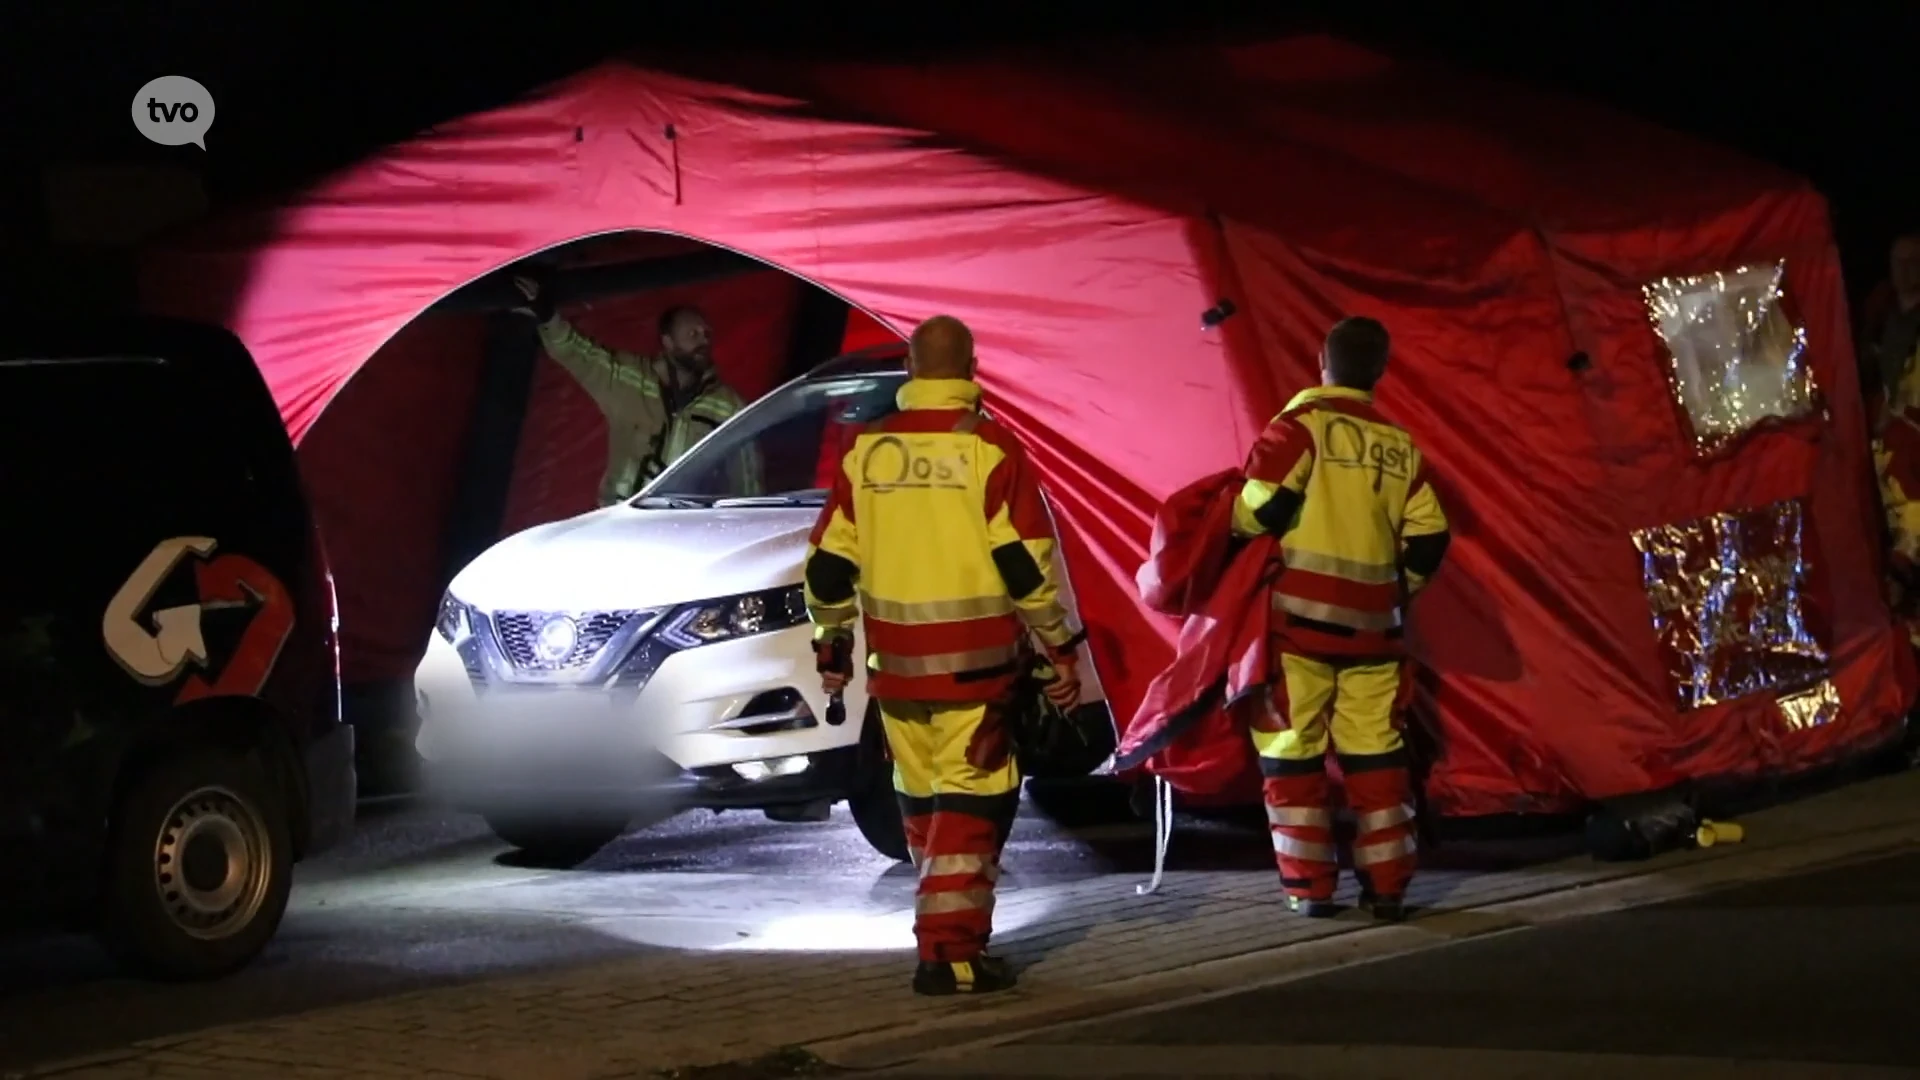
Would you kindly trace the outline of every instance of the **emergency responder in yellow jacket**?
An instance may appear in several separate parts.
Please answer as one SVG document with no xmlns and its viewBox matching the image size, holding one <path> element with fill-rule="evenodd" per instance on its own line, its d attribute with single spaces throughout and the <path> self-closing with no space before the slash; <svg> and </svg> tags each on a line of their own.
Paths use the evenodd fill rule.
<svg viewBox="0 0 1920 1080">
<path fill-rule="evenodd" d="M 867 428 L 848 450 L 813 535 L 805 569 L 806 601 L 816 629 L 823 683 L 829 695 L 838 693 L 853 673 L 850 645 L 855 618 L 864 618 L 869 687 L 883 721 L 912 856 L 920 874 L 914 923 L 920 961 L 911 986 L 921 994 L 981 993 L 1012 987 L 1016 977 L 1003 961 L 987 953 L 1001 846 L 1019 802 L 1020 776 L 1003 723 L 1004 705 L 1028 657 L 1029 635 L 1041 643 L 1059 676 L 1046 691 L 1063 708 L 1078 701 L 1075 653 L 1084 636 L 1062 604 L 1054 574 L 1055 534 L 1034 473 L 1018 440 L 980 412 L 971 332 L 957 319 L 936 316 L 917 328 L 911 339 L 908 380 L 898 393 L 899 411 Z"/>
<path fill-rule="evenodd" d="M 705 436 L 744 406 L 740 396 L 722 382 L 712 361 L 711 328 L 700 310 L 684 306 L 669 308 L 658 321 L 661 352 L 651 357 L 608 348 L 585 336 L 554 311 L 550 294 L 536 280 L 520 277 L 514 283 L 530 303 L 523 310 L 538 319 L 540 339 L 547 353 L 571 374 L 601 409 L 608 426 L 608 464 L 598 490 L 599 504 L 605 507 L 628 499 Z M 759 494 L 760 465 L 752 448 L 745 448 L 730 464 L 730 489 L 711 494 L 740 496 Z"/>
<path fill-rule="evenodd" d="M 1920 405 L 1920 314 L 1920 233 L 1897 237 L 1890 252 L 1887 307 L 1861 337 L 1863 359 L 1868 360 L 1871 380 L 1879 391 L 1880 410 L 1877 414 L 1880 421 Z"/>
<path fill-rule="evenodd" d="M 1920 559 L 1920 414 L 1910 408 L 1887 414 L 1873 447 L 1890 544 L 1888 561 L 1889 591 L 1894 613 L 1907 624 L 1910 641 L 1920 648 Z"/>
<path fill-rule="evenodd" d="M 1329 915 L 1338 873 L 1325 762 L 1329 744 L 1338 757 L 1349 804 L 1357 818 L 1352 860 L 1365 906 L 1383 920 L 1403 918 L 1405 892 L 1415 867 L 1414 813 L 1407 752 L 1399 724 L 1410 690 L 1403 667 L 1402 630 L 1406 604 L 1437 572 L 1449 541 L 1448 525 L 1421 453 L 1408 434 L 1375 411 L 1371 391 L 1388 367 L 1389 335 L 1379 321 L 1357 317 L 1340 321 L 1326 337 L 1320 361 L 1323 385 L 1300 393 L 1260 436 L 1250 455 L 1232 526 L 1238 535 L 1274 534 L 1285 562 L 1272 587 L 1270 622 L 1273 648 L 1272 707 L 1253 724 L 1272 836 L 1289 907 L 1316 916 Z"/>
</svg>

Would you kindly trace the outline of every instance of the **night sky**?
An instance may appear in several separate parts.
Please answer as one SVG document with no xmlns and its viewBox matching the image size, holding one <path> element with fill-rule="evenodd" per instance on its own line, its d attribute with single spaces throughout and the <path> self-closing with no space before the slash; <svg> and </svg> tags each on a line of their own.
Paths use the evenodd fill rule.
<svg viewBox="0 0 1920 1080">
<path fill-rule="evenodd" d="M 1542 15 L 1547 5 L 1450 3 L 1445 11 L 1409 15 L 1394 5 L 1212 3 L 1125 6 L 1060 0 L 1017 19 L 941 18 L 941 6 L 914 6 L 912 24 L 784 9 L 774 16 L 737 14 L 763 6 L 530 3 L 513 18 L 482 19 L 349 4 L 298 16 L 278 5 L 215 0 L 165 5 L 74 1 L 66 4 L 15 4 L 0 15 L 0 101 L 7 105 L 8 138 L 0 154 L 15 166 L 54 162 L 127 162 L 201 151 L 151 146 L 139 138 L 126 117 L 130 90 L 157 74 L 190 74 L 208 86 L 220 106 L 204 165 L 209 191 L 222 202 L 285 189 L 443 120 L 499 104 L 625 47 L 710 49 L 735 43 L 881 58 L 989 48 L 997 43 L 1105 36 L 1257 38 L 1292 29 L 1330 30 L 1403 48 L 1432 51 L 1465 66 L 1603 100 L 1669 126 L 1727 143 L 1810 176 L 1829 197 L 1855 292 L 1878 280 L 1888 233 L 1920 222 L 1920 184 L 1908 159 L 1920 157 L 1920 4 L 1857 5 L 1863 15 L 1835 15 L 1847 5 L 1802 5 L 1805 14 L 1756 16 L 1760 4 L 1589 4 L 1589 12 Z M 1233 11 L 1253 7 L 1286 9 L 1254 18 Z M 508 5 L 474 5 L 470 9 L 513 13 Z M 955 6 L 950 11 L 977 13 L 986 5 Z M 449 13 L 456 5 L 418 5 Z"/>
</svg>

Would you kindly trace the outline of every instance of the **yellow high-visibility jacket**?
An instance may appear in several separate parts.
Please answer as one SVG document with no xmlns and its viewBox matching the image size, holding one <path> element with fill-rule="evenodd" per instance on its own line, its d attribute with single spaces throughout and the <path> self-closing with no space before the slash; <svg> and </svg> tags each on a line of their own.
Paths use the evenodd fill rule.
<svg viewBox="0 0 1920 1080">
<path fill-rule="evenodd" d="M 1915 618 L 1915 593 L 1920 591 L 1920 415 L 1904 410 L 1887 415 L 1873 448 L 1883 508 L 1891 545 L 1887 570 L 1901 593 L 1901 616 L 1908 624 L 1910 638 L 1920 646 L 1920 618 Z"/>
<path fill-rule="evenodd" d="M 1920 418 L 1915 412 L 1903 410 L 1888 415 L 1874 443 L 1874 455 L 1896 569 L 1903 575 L 1912 574 L 1920 562 Z"/>
<path fill-rule="evenodd" d="M 567 370 L 594 400 L 606 419 L 608 430 L 608 463 L 599 488 L 600 505 L 606 506 L 627 499 L 743 406 L 742 399 L 710 369 L 702 373 L 701 383 L 680 402 L 670 401 L 667 359 L 604 347 L 581 333 L 563 318 L 556 316 L 539 327 L 541 342 L 550 356 Z M 730 467 L 734 489 L 724 494 L 743 496 L 759 494 L 760 468 L 752 447 L 744 448 Z"/>
<path fill-rule="evenodd" d="M 1056 656 L 1077 646 L 1082 636 L 1061 601 L 1054 571 L 1056 537 L 1041 491 L 1021 445 L 1010 433 L 977 411 L 981 388 L 967 380 L 915 380 L 904 383 L 897 398 L 901 410 L 861 432 L 843 459 L 831 493 L 811 537 L 805 572 L 806 602 L 819 638 L 850 632 L 855 617 L 864 616 L 871 693 L 876 697 L 931 701 L 987 701 L 1007 694 L 1018 672 L 1024 636 L 1029 631 Z"/>
<path fill-rule="evenodd" d="M 1401 650 L 1404 604 L 1438 569 L 1449 541 L 1448 524 L 1421 454 L 1408 433 L 1379 416 L 1367 392 L 1338 387 L 1318 387 L 1300 393 L 1270 424 L 1249 455 L 1245 484 L 1235 507 L 1233 531 L 1245 537 L 1267 532 L 1278 536 L 1285 567 L 1272 588 L 1273 629 L 1291 651 L 1328 656 L 1396 656 Z"/>
</svg>

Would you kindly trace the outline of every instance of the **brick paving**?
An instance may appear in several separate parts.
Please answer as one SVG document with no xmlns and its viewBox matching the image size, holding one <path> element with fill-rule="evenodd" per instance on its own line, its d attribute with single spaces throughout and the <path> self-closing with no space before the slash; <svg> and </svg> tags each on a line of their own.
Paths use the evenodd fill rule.
<svg viewBox="0 0 1920 1080">
<path fill-rule="evenodd" d="M 1158 895 L 1136 896 L 1133 874 L 1007 891 L 1000 902 L 1006 925 L 1019 927 L 1000 937 L 998 949 L 1025 968 L 1019 991 L 976 1001 L 916 999 L 905 988 L 911 950 L 854 953 L 649 951 L 568 971 L 501 978 L 142 1042 L 115 1054 L 57 1064 L 20 1075 L 68 1080 L 195 1080 L 199 1078 L 406 1078 L 410 1080 L 608 1080 L 655 1075 L 656 1070 L 754 1058 L 779 1049 L 1009 1011 L 1226 959 L 1354 931 L 1365 922 L 1290 918 L 1276 903 L 1272 872 L 1169 872 Z M 1656 870 L 1675 861 L 1721 858 L 1920 820 L 1920 773 L 1860 785 L 1746 818 L 1747 845 L 1667 856 L 1648 865 L 1602 865 L 1583 858 L 1504 872 L 1429 870 L 1418 879 L 1411 901 L 1441 909 L 1466 909 Z"/>
</svg>

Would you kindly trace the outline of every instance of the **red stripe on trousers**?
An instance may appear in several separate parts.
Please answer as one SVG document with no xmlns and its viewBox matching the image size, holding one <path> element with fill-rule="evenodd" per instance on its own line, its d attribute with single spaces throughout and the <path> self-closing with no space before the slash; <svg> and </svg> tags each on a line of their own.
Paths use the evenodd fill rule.
<svg viewBox="0 0 1920 1080">
<path fill-rule="evenodd" d="M 1327 813 L 1330 802 L 1328 779 L 1323 770 L 1265 778 L 1262 784 L 1265 806 L 1276 809 L 1308 809 Z M 1308 900 L 1330 900 L 1334 894 L 1338 873 L 1338 861 L 1301 858 L 1280 852 L 1276 846 L 1276 860 L 1287 894 Z M 1321 845 L 1330 853 L 1335 851 L 1333 831 L 1325 826 L 1269 825 L 1276 842 L 1281 838 Z"/>
<path fill-rule="evenodd" d="M 869 673 L 868 690 L 870 697 L 920 701 L 975 703 L 984 700 L 1000 700 L 1012 693 L 1016 680 L 1012 672 L 990 678 L 961 680 L 949 674 L 933 675 L 903 675 L 875 671 Z"/>
<path fill-rule="evenodd" d="M 1287 652 L 1324 659 L 1362 658 L 1384 660 L 1403 655 L 1403 639 L 1380 632 L 1333 633 L 1294 623 L 1280 612 L 1273 612 L 1272 650 L 1275 654 Z"/>
<path fill-rule="evenodd" d="M 946 893 L 982 890 L 990 894 L 995 884 L 990 869 L 997 865 L 1000 852 L 999 830 L 994 822 L 985 817 L 942 810 L 926 816 L 925 857 L 931 859 L 946 855 L 975 855 L 983 857 L 982 872 L 921 877 L 917 896 L 924 898 Z M 992 927 L 992 905 L 972 909 L 916 916 L 915 933 L 921 960 L 933 962 L 955 962 L 975 959 L 985 950 Z"/>
<path fill-rule="evenodd" d="M 931 813 L 920 815 L 902 815 L 908 847 L 915 860 L 915 869 L 918 869 L 920 859 L 924 857 L 932 817 Z"/>
<path fill-rule="evenodd" d="M 1364 821 L 1365 814 L 1411 805 L 1411 777 L 1406 767 L 1375 769 L 1350 773 L 1343 778 L 1348 800 L 1358 820 Z M 1356 864 L 1355 870 L 1364 887 L 1377 894 L 1404 895 L 1417 867 L 1417 853 L 1410 852 L 1391 860 L 1364 866 Z M 1359 832 L 1354 839 L 1353 848 L 1357 852 L 1373 844 L 1410 840 L 1414 834 L 1414 822 L 1410 820 L 1381 829 Z"/>
</svg>

